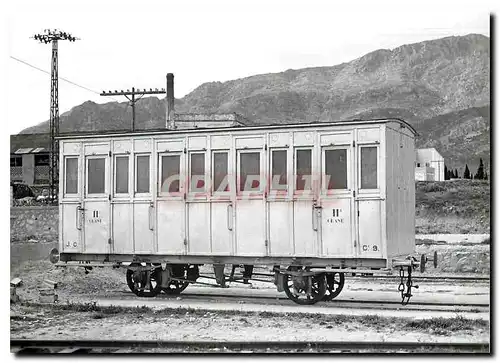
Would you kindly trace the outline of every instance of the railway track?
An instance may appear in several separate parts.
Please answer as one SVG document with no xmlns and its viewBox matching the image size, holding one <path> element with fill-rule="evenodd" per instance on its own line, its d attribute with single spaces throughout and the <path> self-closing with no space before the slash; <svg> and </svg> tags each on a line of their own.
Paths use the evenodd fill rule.
<svg viewBox="0 0 500 363">
<path fill-rule="evenodd" d="M 485 275 L 477 276 L 459 276 L 453 275 L 431 276 L 424 276 L 416 275 L 412 277 L 416 281 L 443 282 L 449 282 L 451 281 L 465 283 L 487 283 L 490 281 L 490 277 Z M 346 273 L 345 275 L 346 283 L 350 280 L 359 281 L 382 280 L 393 281 L 400 280 L 399 275 L 367 275 L 357 274 L 353 277 L 351 273 Z M 252 280 L 272 283 L 274 279 L 274 274 L 266 273 L 253 273 L 254 276 L 260 277 L 256 279 L 255 278 L 249 279 Z M 209 272 L 203 272 L 202 274 L 215 280 L 215 275 Z M 261 277 L 266 278 L 265 280 L 260 279 Z M 226 277 L 230 277 L 227 274 Z"/>
<path fill-rule="evenodd" d="M 455 281 L 464 282 L 469 282 L 473 283 L 478 282 L 486 282 L 490 281 L 490 276 L 421 276 L 417 275 L 413 277 L 416 280 L 421 280 L 439 282 Z M 346 276 L 346 279 L 353 279 L 357 280 L 368 279 L 393 280 L 399 279 L 399 276 L 391 275 L 373 275 L 375 276 L 352 277 Z"/>
<path fill-rule="evenodd" d="M 184 291 L 178 296 L 170 296 L 162 294 L 156 297 L 158 299 L 175 299 L 178 297 L 184 298 L 205 299 L 203 300 L 212 299 L 243 300 L 248 301 L 255 300 L 278 301 L 290 301 L 286 296 L 279 296 L 240 294 L 230 294 L 207 292 L 209 293 L 192 292 Z M 403 308 L 406 310 L 429 310 L 456 311 L 458 307 L 463 311 L 489 311 L 489 304 L 485 303 L 457 303 L 453 304 L 447 303 L 425 302 L 413 302 Z M 400 301 L 361 300 L 342 299 L 337 298 L 329 302 L 324 303 L 330 305 L 337 307 L 342 307 L 351 308 L 361 306 L 365 308 L 367 307 L 362 305 L 370 305 L 375 309 L 388 309 L 401 308 Z M 124 290 L 118 291 L 129 296 L 135 296 L 132 292 Z"/>
<path fill-rule="evenodd" d="M 488 342 L 402 342 L 394 341 L 390 342 L 372 341 L 315 341 L 311 342 L 303 341 L 256 341 L 252 342 L 232 341 L 170 341 L 92 340 L 77 341 L 63 340 L 41 340 L 11 339 L 11 352 L 18 354 L 55 354 L 124 353 L 255 353 L 359 353 L 365 352 L 370 353 L 403 352 L 411 353 L 459 353 L 490 354 L 490 347 Z"/>
</svg>

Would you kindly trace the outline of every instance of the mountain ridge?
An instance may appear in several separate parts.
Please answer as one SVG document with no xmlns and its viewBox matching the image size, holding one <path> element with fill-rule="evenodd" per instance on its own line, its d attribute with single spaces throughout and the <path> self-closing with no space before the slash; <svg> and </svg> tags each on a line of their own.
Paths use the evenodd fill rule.
<svg viewBox="0 0 500 363">
<path fill-rule="evenodd" d="M 203 83 L 182 98 L 174 100 L 176 113 L 239 113 L 254 124 L 305 122 L 362 118 L 398 117 L 404 119 L 418 129 L 423 139 L 416 144 L 437 145 L 445 157 L 449 154 L 452 167 L 458 168 L 459 164 L 482 156 L 489 158 L 489 143 L 487 154 L 484 150 L 484 145 L 477 144 L 489 140 L 489 116 L 477 116 L 473 109 L 487 107 L 489 115 L 490 93 L 490 38 L 479 34 L 471 34 L 464 36 L 455 36 L 402 45 L 393 49 L 377 49 L 353 60 L 332 66 L 311 67 L 257 75 L 221 82 L 216 81 Z M 113 102 L 101 104 L 88 101 L 61 115 L 61 131 L 90 131 L 130 128 L 131 110 L 125 103 Z M 148 97 L 136 102 L 136 129 L 160 128 L 165 126 L 165 102 L 155 97 Z M 444 122 L 461 134 L 466 129 L 450 121 L 450 117 L 461 111 L 459 122 L 466 123 L 476 119 L 474 132 L 483 136 L 468 139 L 470 148 L 464 149 L 457 143 L 460 138 L 443 138 L 444 128 L 433 127 L 433 123 Z M 26 133 L 48 131 L 48 121 L 22 131 Z M 476 148 L 484 151 L 475 152 Z M 470 151 L 471 155 L 462 154 Z"/>
</svg>

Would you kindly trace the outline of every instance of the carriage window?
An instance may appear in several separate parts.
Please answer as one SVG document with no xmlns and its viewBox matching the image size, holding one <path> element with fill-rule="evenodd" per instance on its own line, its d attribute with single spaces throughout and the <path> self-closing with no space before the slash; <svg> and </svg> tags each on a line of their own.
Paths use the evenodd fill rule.
<svg viewBox="0 0 500 363">
<path fill-rule="evenodd" d="M 304 149 L 300 150 L 297 150 L 296 155 L 296 190 L 312 190 L 312 150 L 308 149 L 309 150 Z"/>
<path fill-rule="evenodd" d="M 105 158 L 96 158 L 94 159 L 88 159 L 88 194 L 100 194 L 105 193 Z"/>
<path fill-rule="evenodd" d="M 378 189 L 377 180 L 377 147 L 361 147 L 361 189 Z"/>
<path fill-rule="evenodd" d="M 115 193 L 128 193 L 129 168 L 129 156 L 117 156 L 115 160 L 116 161 L 115 166 Z"/>
<path fill-rule="evenodd" d="M 347 189 L 347 149 L 340 149 L 338 150 L 325 150 L 325 177 L 327 185 L 327 189 Z"/>
<path fill-rule="evenodd" d="M 239 191 L 256 191 L 260 190 L 260 152 L 245 152 L 240 154 Z"/>
<path fill-rule="evenodd" d="M 180 155 L 166 155 L 162 157 L 162 183 L 160 188 L 161 192 L 165 192 L 172 193 L 180 191 Z"/>
<path fill-rule="evenodd" d="M 271 185 L 271 189 L 276 190 L 287 190 L 287 150 L 272 150 L 271 165 L 272 174 Z"/>
<path fill-rule="evenodd" d="M 150 185 L 150 159 L 149 155 L 138 155 L 136 158 L 136 193 L 149 193 Z"/>
<path fill-rule="evenodd" d="M 205 157 L 204 153 L 192 153 L 190 163 L 190 191 L 195 192 L 205 192 Z"/>
<path fill-rule="evenodd" d="M 65 192 L 68 194 L 78 194 L 78 158 L 66 158 L 65 173 L 66 184 L 65 185 Z"/>
<path fill-rule="evenodd" d="M 214 152 L 213 157 L 213 190 L 216 192 L 229 191 L 229 186 L 227 177 L 228 177 L 228 152 Z"/>
</svg>

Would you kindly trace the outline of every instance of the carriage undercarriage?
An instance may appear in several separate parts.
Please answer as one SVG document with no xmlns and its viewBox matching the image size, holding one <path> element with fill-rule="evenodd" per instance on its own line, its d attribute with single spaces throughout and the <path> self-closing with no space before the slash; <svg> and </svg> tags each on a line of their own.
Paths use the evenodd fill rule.
<svg viewBox="0 0 500 363">
<path fill-rule="evenodd" d="M 412 288 L 418 289 L 418 285 L 414 285 L 412 273 L 418 268 L 421 273 L 425 272 L 426 265 L 430 260 L 436 268 L 438 261 L 437 252 L 430 258 L 423 253 L 418 260 L 413 256 L 394 258 L 390 261 L 381 259 L 349 259 L 285 258 L 255 258 L 230 256 L 209 258 L 205 256 L 152 256 L 129 256 L 132 263 L 125 263 L 122 255 L 88 255 L 84 256 L 76 254 L 60 254 L 57 249 L 52 249 L 49 259 L 58 266 L 77 266 L 84 267 L 87 274 L 94 266 L 111 266 L 115 268 L 126 268 L 126 281 L 130 290 L 139 297 L 154 297 L 163 292 L 168 295 L 178 295 L 191 284 L 206 285 L 223 288 L 230 283 L 248 284 L 252 281 L 274 283 L 279 292 L 284 292 L 291 301 L 303 305 L 312 305 L 322 301 L 331 301 L 339 295 L 344 287 L 346 275 L 370 276 L 375 273 L 380 274 L 391 275 L 398 270 L 400 281 L 397 290 L 401 295 L 401 305 L 407 305 L 412 295 Z M 200 266 L 213 265 L 213 276 L 200 275 Z M 269 273 L 265 274 L 253 271 L 255 265 L 270 267 Z M 200 278 L 214 280 L 215 283 L 201 282 Z M 231 266 L 230 274 L 225 273 L 225 266 Z M 163 259 L 169 262 L 158 262 Z M 239 267 L 241 272 L 235 273 Z M 262 275 L 269 279 L 261 279 Z M 170 262 L 177 259 L 178 263 Z"/>
<path fill-rule="evenodd" d="M 51 252 L 50 260 L 60 266 L 77 266 L 84 267 L 87 274 L 95 266 L 111 266 L 116 268 L 125 267 L 127 285 L 134 294 L 140 297 L 154 297 L 163 292 L 168 295 L 178 295 L 191 284 L 205 285 L 224 288 L 230 283 L 248 284 L 252 281 L 274 283 L 279 292 L 284 292 L 291 301 L 303 305 L 312 305 L 322 301 L 331 301 L 339 295 L 344 287 L 346 275 L 350 274 L 362 276 L 377 274 L 392 274 L 395 270 L 399 272 L 400 282 L 397 289 L 401 296 L 401 303 L 406 306 L 412 295 L 412 288 L 419 288 L 413 282 L 412 272 L 420 266 L 420 272 L 424 272 L 428 261 L 433 261 L 434 266 L 437 267 L 437 253 L 431 258 L 421 254 L 419 261 L 415 257 L 409 256 L 404 259 L 392 259 L 392 267 L 381 267 L 380 261 L 371 261 L 371 268 L 366 261 L 342 260 L 342 265 L 337 268 L 323 266 L 311 263 L 311 259 L 304 258 L 300 259 L 294 258 L 292 262 L 285 259 L 274 260 L 285 264 L 274 263 L 267 274 L 254 271 L 254 264 L 247 264 L 252 259 L 248 259 L 243 263 L 236 263 L 232 258 L 222 259 L 218 258 L 218 263 L 211 261 L 200 261 L 203 263 L 181 263 L 149 262 L 146 257 L 139 261 L 136 255 L 133 263 L 124 263 L 109 256 L 95 256 L 94 261 L 82 261 L 79 257 L 66 254 L 60 255 L 56 248 Z M 200 267 L 212 263 L 214 274 L 210 276 L 200 274 Z M 225 270 L 226 265 L 231 266 L 231 272 L 226 275 Z M 199 279 L 213 279 L 215 283 L 203 282 Z M 262 275 L 269 279 L 261 279 Z M 239 267 L 240 271 L 236 272 Z"/>
<path fill-rule="evenodd" d="M 144 266 L 139 264 L 131 264 L 127 270 L 127 284 L 132 292 L 140 297 L 154 297 L 163 291 L 168 295 L 179 295 L 190 284 L 201 284 L 224 288 L 231 282 L 246 284 L 250 284 L 250 281 L 260 281 L 271 282 L 254 277 L 253 265 L 232 265 L 230 276 L 224 274 L 224 265 L 214 265 L 215 277 L 200 275 L 199 265 L 167 265 L 164 270 L 161 266 L 152 264 Z M 329 301 L 338 296 L 344 287 L 345 273 L 332 271 L 325 272 L 317 271 L 312 271 L 308 268 L 291 266 L 284 270 L 278 266 L 274 266 L 274 283 L 280 291 L 284 291 L 291 300 L 298 304 L 311 305 L 321 301 Z M 201 277 L 215 280 L 215 284 L 211 284 L 197 281 Z M 235 274 L 237 267 L 243 267 L 243 272 L 240 277 Z"/>
</svg>

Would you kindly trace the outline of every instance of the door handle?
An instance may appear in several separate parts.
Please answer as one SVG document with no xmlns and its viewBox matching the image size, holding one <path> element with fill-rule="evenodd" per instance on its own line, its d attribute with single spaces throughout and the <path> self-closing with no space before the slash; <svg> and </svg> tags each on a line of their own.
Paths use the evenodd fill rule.
<svg viewBox="0 0 500 363">
<path fill-rule="evenodd" d="M 315 205 L 313 205 L 312 210 L 312 227 L 315 232 L 316 230 L 317 232 L 318 228 L 317 211 L 321 209 L 322 208 Z"/>
<path fill-rule="evenodd" d="M 150 203 L 148 211 L 149 215 L 148 213 L 149 225 L 149 229 L 151 230 L 155 229 L 154 228 L 153 218 L 152 220 L 154 206 L 153 203 Z"/>
<path fill-rule="evenodd" d="M 76 209 L 76 228 L 79 230 L 81 230 L 81 218 L 83 214 L 84 209 L 79 205 L 78 205 Z"/>
<path fill-rule="evenodd" d="M 228 230 L 232 231 L 233 228 L 232 223 L 233 220 L 232 215 L 232 204 L 229 204 L 227 208 L 227 226 Z"/>
</svg>

